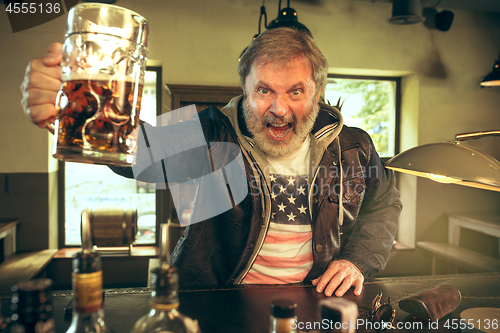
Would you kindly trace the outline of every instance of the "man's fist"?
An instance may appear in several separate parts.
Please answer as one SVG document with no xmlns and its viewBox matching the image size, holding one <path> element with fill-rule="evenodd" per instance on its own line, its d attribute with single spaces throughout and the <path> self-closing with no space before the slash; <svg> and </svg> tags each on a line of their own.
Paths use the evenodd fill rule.
<svg viewBox="0 0 500 333">
<path fill-rule="evenodd" d="M 53 128 L 52 124 L 56 113 L 55 105 L 57 94 L 60 88 L 61 82 L 61 69 L 60 65 L 62 57 L 62 44 L 58 43 L 52 43 L 48 49 L 46 55 L 42 58 L 35 58 L 27 65 L 25 76 L 20 88 L 22 93 L 22 98 L 21 103 L 27 117 L 34 123 L 41 127 L 46 127 L 53 132 Z"/>
</svg>

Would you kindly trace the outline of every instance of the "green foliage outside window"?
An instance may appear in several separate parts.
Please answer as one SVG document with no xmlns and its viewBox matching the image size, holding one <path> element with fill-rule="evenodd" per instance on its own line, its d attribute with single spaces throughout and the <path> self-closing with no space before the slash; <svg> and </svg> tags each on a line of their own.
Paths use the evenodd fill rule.
<svg viewBox="0 0 500 333">
<path fill-rule="evenodd" d="M 357 127 L 364 129 L 371 137 L 380 156 L 386 157 L 394 155 L 395 139 L 395 82 L 382 80 L 364 80 L 337 78 L 329 78 L 325 93 L 325 100 L 330 104 L 335 105 L 340 97 L 340 103 L 345 125 Z"/>
</svg>

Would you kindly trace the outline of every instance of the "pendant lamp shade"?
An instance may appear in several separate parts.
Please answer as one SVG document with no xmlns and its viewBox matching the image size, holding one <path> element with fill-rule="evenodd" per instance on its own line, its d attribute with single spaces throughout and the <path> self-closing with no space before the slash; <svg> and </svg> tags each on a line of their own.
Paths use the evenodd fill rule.
<svg viewBox="0 0 500 333">
<path fill-rule="evenodd" d="M 436 143 L 419 146 L 412 148 L 401 153 L 389 160 L 386 164 L 387 168 L 400 172 L 414 175 L 434 180 L 442 183 L 457 184 L 477 188 L 496 191 L 500 191 L 500 162 L 489 155 L 478 150 L 458 144 L 444 143 Z"/>
<path fill-rule="evenodd" d="M 493 86 L 500 86 L 500 55 L 499 53 L 499 58 L 495 63 L 491 72 L 485 76 L 481 83 L 481 86 L 488 86 L 486 87 Z"/>
</svg>

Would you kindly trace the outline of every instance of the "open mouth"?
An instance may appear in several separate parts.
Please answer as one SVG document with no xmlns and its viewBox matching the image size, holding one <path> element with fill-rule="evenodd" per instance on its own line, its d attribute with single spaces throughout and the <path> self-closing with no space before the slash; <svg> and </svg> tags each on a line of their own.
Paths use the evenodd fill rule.
<svg viewBox="0 0 500 333">
<path fill-rule="evenodd" d="M 273 124 L 267 123 L 266 127 L 268 131 L 271 136 L 272 137 L 277 140 L 280 140 L 285 138 L 292 128 L 292 124 L 290 123 L 277 124 Z"/>
</svg>

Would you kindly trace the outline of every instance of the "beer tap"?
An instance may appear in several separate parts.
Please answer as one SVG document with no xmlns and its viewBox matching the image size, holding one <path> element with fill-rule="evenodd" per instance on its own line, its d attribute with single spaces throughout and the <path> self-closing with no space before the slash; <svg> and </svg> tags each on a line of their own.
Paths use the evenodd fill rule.
<svg viewBox="0 0 500 333">
<path fill-rule="evenodd" d="M 170 268 L 169 263 L 170 252 L 169 249 L 169 234 L 170 220 L 169 218 L 167 223 L 162 223 L 160 227 L 160 253 L 159 257 L 160 261 L 160 268 L 163 270 L 167 270 Z"/>
<path fill-rule="evenodd" d="M 84 255 L 90 255 L 92 251 L 93 245 L 93 243 L 91 233 L 91 227 L 90 223 L 89 214 L 87 210 L 83 210 L 81 214 L 81 233 L 82 251 Z"/>
</svg>

